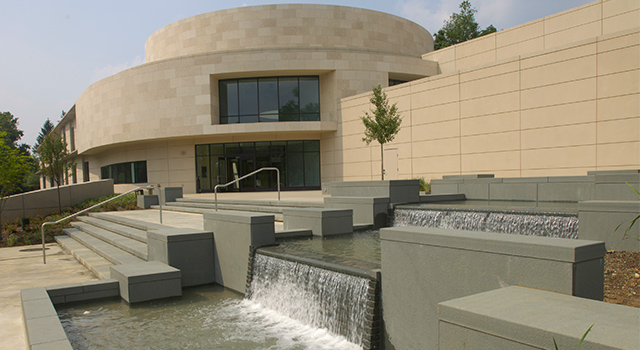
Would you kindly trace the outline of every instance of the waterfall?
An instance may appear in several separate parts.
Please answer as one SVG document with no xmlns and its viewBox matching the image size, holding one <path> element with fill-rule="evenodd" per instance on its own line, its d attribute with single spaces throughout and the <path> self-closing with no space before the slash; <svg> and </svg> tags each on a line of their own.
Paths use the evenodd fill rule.
<svg viewBox="0 0 640 350">
<path fill-rule="evenodd" d="M 256 253 L 253 262 L 252 280 L 247 295 L 250 300 L 272 310 L 308 325 L 318 328 L 324 328 L 335 334 L 343 336 L 349 341 L 362 347 L 365 342 L 364 335 L 368 322 L 366 314 L 370 294 L 370 279 L 328 270 L 313 266 L 292 261 L 277 258 Z"/>
<path fill-rule="evenodd" d="M 558 213 L 516 212 L 485 211 L 455 210 L 445 209 L 441 210 L 433 209 L 403 209 L 397 208 L 394 212 L 394 226 L 418 226 L 444 228 L 463 230 L 495 232 L 502 233 L 578 239 L 578 220 L 577 216 Z"/>
</svg>

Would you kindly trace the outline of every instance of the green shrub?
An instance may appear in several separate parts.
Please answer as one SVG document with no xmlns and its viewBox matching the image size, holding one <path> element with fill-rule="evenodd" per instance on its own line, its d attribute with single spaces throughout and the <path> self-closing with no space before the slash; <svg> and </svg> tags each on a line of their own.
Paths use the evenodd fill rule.
<svg viewBox="0 0 640 350">
<path fill-rule="evenodd" d="M 66 211 L 62 213 L 54 213 L 44 217 L 39 215 L 31 218 L 29 224 L 22 229 L 19 219 L 3 223 L 1 229 L 3 239 L 0 242 L 0 246 L 18 246 L 36 244 L 42 244 L 42 234 L 41 227 L 44 222 L 54 222 L 79 211 L 116 196 L 117 194 L 113 195 L 97 198 L 89 199 L 73 207 L 70 211 Z M 94 212 L 132 210 L 136 209 L 137 202 L 135 193 L 130 193 L 92 210 Z M 45 226 L 45 243 L 55 242 L 55 236 L 64 234 L 64 228 L 71 227 L 70 219 L 60 224 Z"/>
<path fill-rule="evenodd" d="M 419 181 L 419 183 L 420 191 L 429 192 L 431 192 L 431 186 L 430 181 L 427 181 L 423 178 L 425 177 L 421 177 L 417 178 Z"/>
</svg>

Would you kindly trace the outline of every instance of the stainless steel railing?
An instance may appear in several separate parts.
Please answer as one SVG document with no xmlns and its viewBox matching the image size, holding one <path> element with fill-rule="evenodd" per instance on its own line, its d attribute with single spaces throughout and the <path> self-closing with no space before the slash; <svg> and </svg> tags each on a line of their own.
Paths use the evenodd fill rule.
<svg viewBox="0 0 640 350">
<path fill-rule="evenodd" d="M 147 186 L 141 186 L 134 189 L 128 191 L 85 209 L 58 220 L 54 222 L 46 222 L 42 224 L 41 228 L 42 240 L 43 260 L 43 264 L 46 264 L 45 234 L 45 225 L 51 225 L 58 224 L 64 221 L 84 213 L 116 199 L 133 192 L 146 189 L 159 189 L 161 185 L 149 185 Z M 159 202 L 160 222 L 162 225 L 162 198 L 159 198 Z M 161 196 L 161 194 L 158 195 Z"/>
<path fill-rule="evenodd" d="M 275 170 L 277 173 L 277 185 L 278 197 L 278 201 L 280 201 L 280 173 L 278 168 L 274 167 L 263 167 L 230 182 L 225 184 L 219 184 L 214 186 L 215 204 L 215 209 L 217 212 L 218 208 L 217 191 L 218 187 L 226 187 L 233 184 L 238 182 L 246 178 L 262 171 L 269 170 Z"/>
</svg>

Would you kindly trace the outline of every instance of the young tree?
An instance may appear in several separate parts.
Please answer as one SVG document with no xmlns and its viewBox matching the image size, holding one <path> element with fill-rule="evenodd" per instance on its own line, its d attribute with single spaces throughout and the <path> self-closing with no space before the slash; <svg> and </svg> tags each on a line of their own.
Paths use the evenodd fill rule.
<svg viewBox="0 0 640 350">
<path fill-rule="evenodd" d="M 75 162 L 68 162 L 68 158 L 70 154 L 67 148 L 66 142 L 62 138 L 57 132 L 53 131 L 44 137 L 36 152 L 39 165 L 39 170 L 40 174 L 51 178 L 57 186 L 58 194 L 58 202 L 59 212 L 61 212 L 60 187 L 68 170 L 75 168 Z"/>
<path fill-rule="evenodd" d="M 7 145 L 8 139 L 6 132 L 0 130 L 0 223 L 3 210 L 8 196 L 19 191 L 24 177 L 29 173 L 33 166 L 29 156 L 26 155 L 19 150 L 15 148 L 10 147 Z"/>
<path fill-rule="evenodd" d="M 364 116 L 360 117 L 365 127 L 365 136 L 361 139 L 368 145 L 374 140 L 380 144 L 381 158 L 381 179 L 384 180 L 384 144 L 393 140 L 399 131 L 402 119 L 397 107 L 397 102 L 390 106 L 386 93 L 382 89 L 380 85 L 373 88 L 372 94 L 369 102 L 374 105 L 375 109 L 370 109 L 371 115 L 366 111 Z"/>
<path fill-rule="evenodd" d="M 493 25 L 489 25 L 486 29 L 481 30 L 478 23 L 476 22 L 474 14 L 478 11 L 474 8 L 472 8 L 470 1 L 466 0 L 460 4 L 460 13 L 453 13 L 449 20 L 445 21 L 444 25 L 434 36 L 434 49 L 436 50 L 463 42 L 472 39 L 488 34 L 498 31 Z"/>
</svg>

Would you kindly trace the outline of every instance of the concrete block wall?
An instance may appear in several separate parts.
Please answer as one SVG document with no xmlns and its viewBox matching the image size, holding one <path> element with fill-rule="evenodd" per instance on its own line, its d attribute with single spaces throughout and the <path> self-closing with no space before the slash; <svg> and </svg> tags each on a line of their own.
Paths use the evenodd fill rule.
<svg viewBox="0 0 640 350">
<path fill-rule="evenodd" d="M 259 214 L 244 212 L 224 211 L 207 212 L 203 214 L 204 226 L 205 230 L 213 232 L 214 238 L 214 248 L 215 282 L 243 294 L 245 293 L 249 256 L 255 248 L 275 244 L 275 236 L 274 215 Z"/>
<path fill-rule="evenodd" d="M 439 349 L 553 349 L 554 339 L 560 349 L 576 349 L 585 331 L 592 327 L 579 349 L 636 349 L 640 343 L 640 313 L 636 308 L 584 299 L 538 289 L 511 286 L 440 303 L 438 307 L 439 323 L 438 337 L 439 341 Z"/>
<path fill-rule="evenodd" d="M 519 285 L 598 300 L 603 298 L 605 244 L 601 242 L 479 232 L 461 231 L 420 227 L 381 228 L 382 289 L 384 318 L 386 333 L 386 349 L 438 349 L 438 322 L 437 305 L 444 301 L 514 285 Z"/>
<path fill-rule="evenodd" d="M 55 187 L 9 196 L 2 212 L 2 222 L 24 217 L 32 217 L 38 215 L 47 215 L 58 211 L 58 189 Z M 60 193 L 61 205 L 63 210 L 80 203 L 88 199 L 93 198 L 106 196 L 114 193 L 114 189 L 113 180 L 110 179 L 70 185 L 60 186 Z"/>
<path fill-rule="evenodd" d="M 158 261 L 180 270 L 182 287 L 207 284 L 215 282 L 214 247 L 213 234 L 210 232 L 192 229 L 178 228 L 170 228 L 159 230 L 152 230 L 147 232 L 148 261 Z"/>
</svg>

